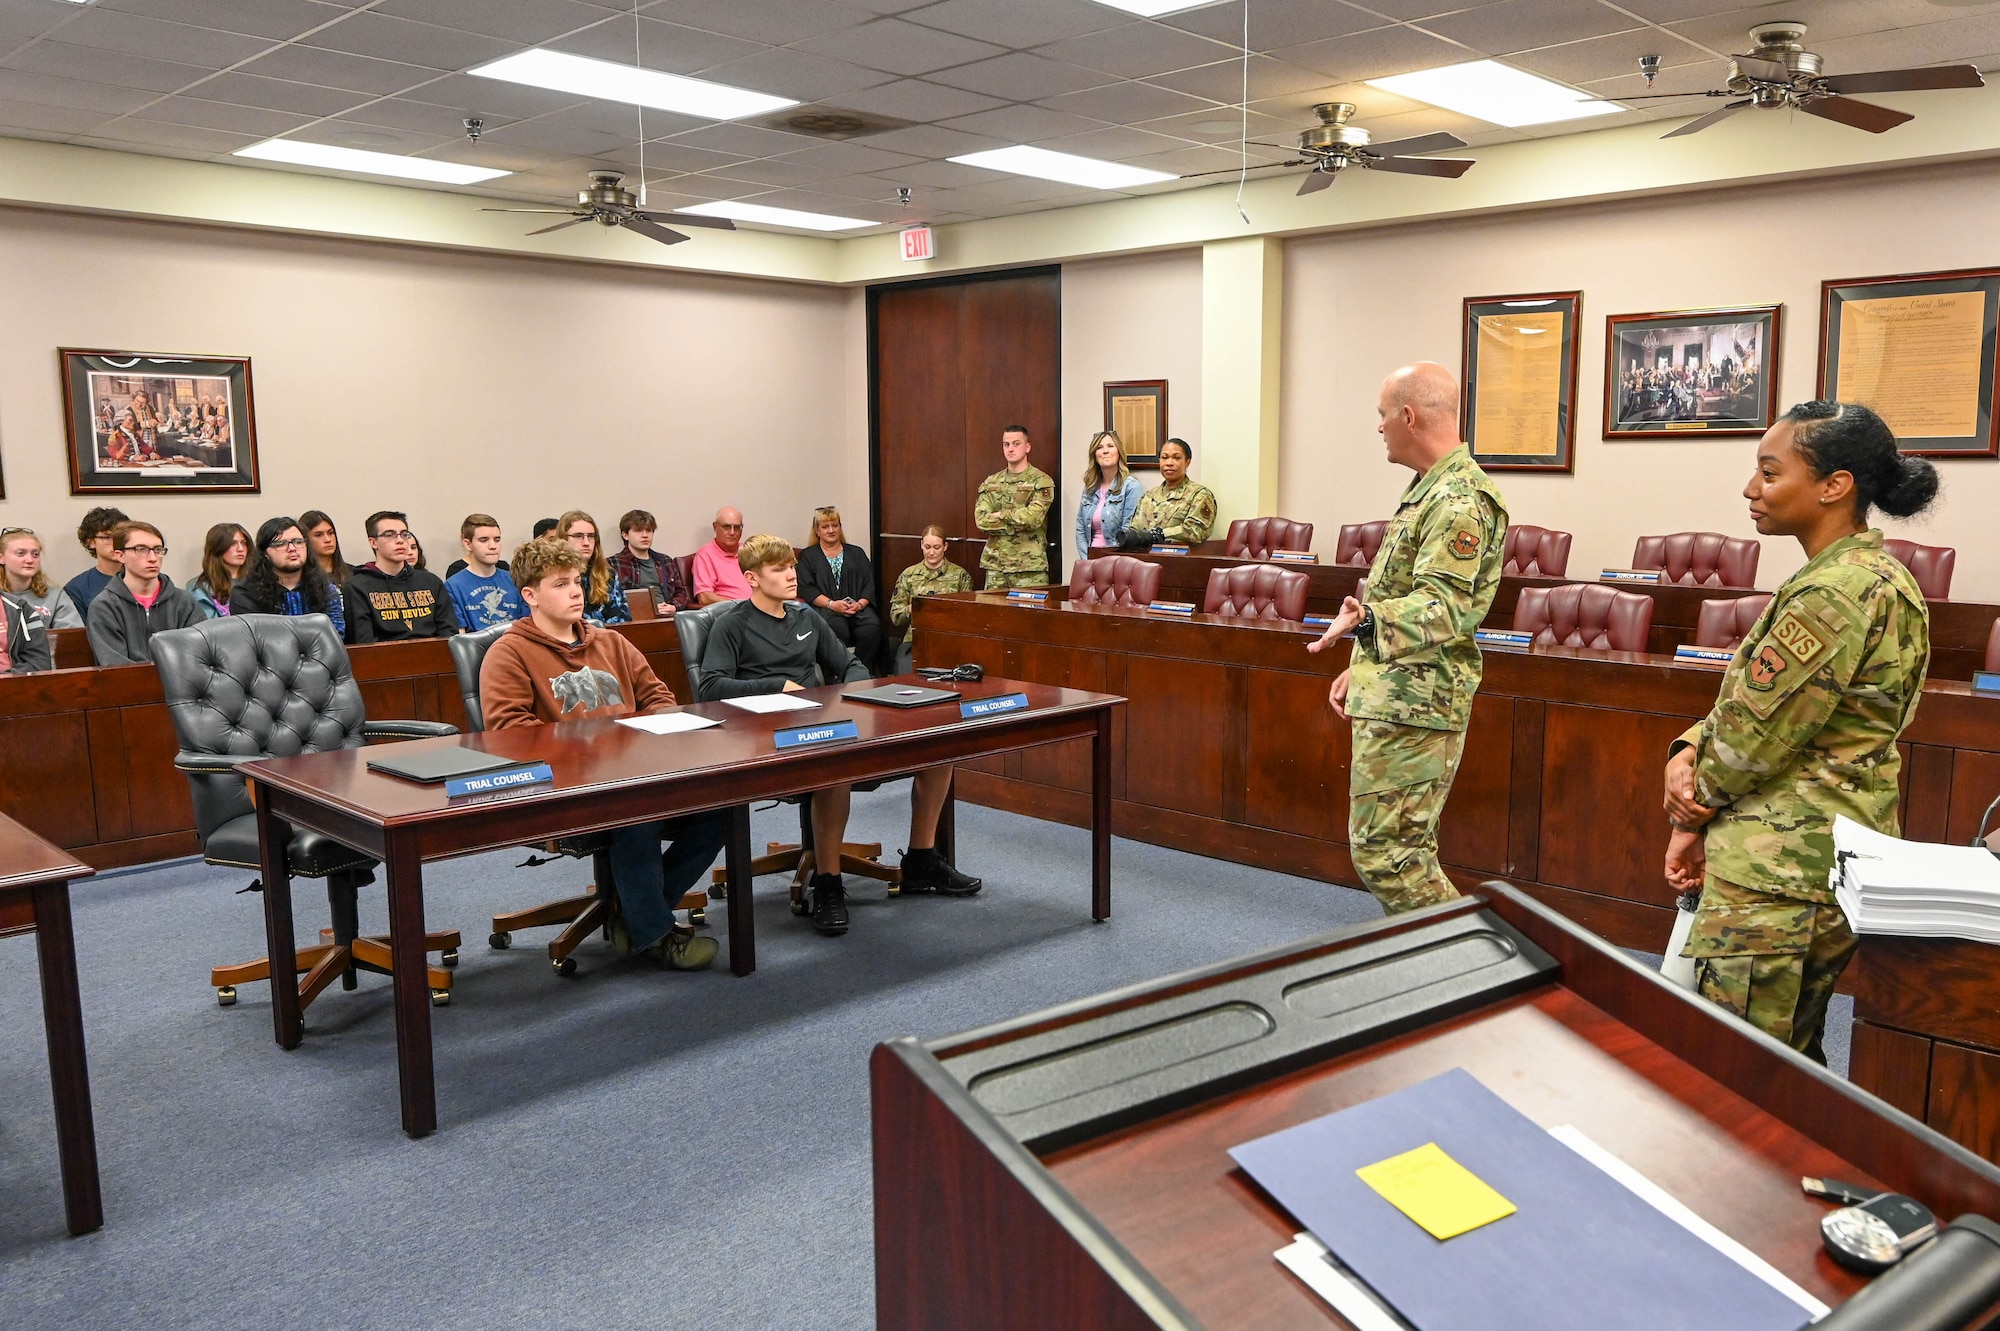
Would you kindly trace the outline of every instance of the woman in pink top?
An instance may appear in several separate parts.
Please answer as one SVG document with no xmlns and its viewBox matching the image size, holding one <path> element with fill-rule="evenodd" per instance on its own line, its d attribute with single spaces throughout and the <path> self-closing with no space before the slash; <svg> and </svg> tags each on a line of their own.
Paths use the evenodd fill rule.
<svg viewBox="0 0 2000 1331">
<path fill-rule="evenodd" d="M 1143 495 L 1143 485 L 1130 471 L 1121 439 L 1112 431 L 1101 431 L 1092 438 L 1088 465 L 1082 478 L 1082 489 L 1076 521 L 1076 550 L 1078 558 L 1088 558 L 1089 549 L 1118 547 Z"/>
</svg>

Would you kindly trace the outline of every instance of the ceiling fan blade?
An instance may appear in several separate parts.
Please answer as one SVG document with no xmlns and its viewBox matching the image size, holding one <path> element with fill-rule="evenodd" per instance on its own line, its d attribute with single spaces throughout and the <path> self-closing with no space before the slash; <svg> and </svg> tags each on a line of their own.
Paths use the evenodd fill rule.
<svg viewBox="0 0 2000 1331">
<path fill-rule="evenodd" d="M 1663 139 L 1694 134 L 1706 129 L 1733 115 L 1738 111 L 1753 104 L 1751 99 L 1744 99 L 1724 106 L 1686 123 L 1662 136 Z"/>
<path fill-rule="evenodd" d="M 626 220 L 621 224 L 626 228 L 665 244 L 671 245 L 687 241 L 690 237 L 657 224 L 645 218 L 636 216 Z"/>
<path fill-rule="evenodd" d="M 1295 195 L 1302 196 L 1324 190 L 1334 183 L 1335 173 L 1315 169 L 1306 178 Z"/>
<path fill-rule="evenodd" d="M 1371 169 L 1437 177 L 1458 178 L 1476 164 L 1475 159 L 1407 157 L 1398 156 L 1371 160 L 1366 163 Z"/>
<path fill-rule="evenodd" d="M 565 208 L 496 208 L 486 207 L 478 210 L 500 213 L 563 215 L 573 215 L 576 210 Z"/>
<path fill-rule="evenodd" d="M 1440 132 L 1384 143 L 1370 144 L 1363 150 L 1372 156 L 1381 157 L 1416 156 L 1441 151 L 1464 148 L 1468 145 L 1454 134 Z"/>
<path fill-rule="evenodd" d="M 1802 102 L 1799 109 L 1808 113 L 1873 133 L 1882 133 L 1915 118 L 1912 114 L 1894 110 L 1871 103 L 1859 101 L 1843 96 L 1830 96 Z"/>
<path fill-rule="evenodd" d="M 693 226 L 732 231 L 737 228 L 732 219 L 687 213 L 667 214 L 637 209 L 633 209 L 633 215 L 656 223 Z"/>
<path fill-rule="evenodd" d="M 1834 92 L 1844 94 L 1971 88 L 1984 87 L 1984 80 L 1976 67 L 1969 65 L 1948 65 L 1931 67 L 1871 72 L 1828 77 L 1823 80 L 1824 86 Z"/>
<path fill-rule="evenodd" d="M 584 216 L 582 217 L 573 217 L 568 220 L 561 222 L 526 233 L 529 236 L 537 236 L 591 221 L 592 217 Z"/>
<path fill-rule="evenodd" d="M 1619 95 L 1611 99 L 1621 104 L 1626 102 L 1640 100 L 1660 100 L 1676 98 L 1701 97 L 1711 98 L 1735 96 L 1729 89 L 1714 89 L 1674 93 L 1654 93 L 1630 95 Z"/>
<path fill-rule="evenodd" d="M 1774 83 L 1790 83 L 1793 71 L 1781 63 L 1747 55 L 1736 55 L 1732 57 L 1740 73 L 1752 79 Z"/>
</svg>

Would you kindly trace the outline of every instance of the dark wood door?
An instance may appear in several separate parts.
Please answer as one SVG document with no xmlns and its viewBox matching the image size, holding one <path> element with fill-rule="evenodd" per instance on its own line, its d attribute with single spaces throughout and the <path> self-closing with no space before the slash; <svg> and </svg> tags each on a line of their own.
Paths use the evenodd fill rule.
<svg viewBox="0 0 2000 1331">
<path fill-rule="evenodd" d="M 949 537 L 949 558 L 967 568 L 978 586 L 982 536 L 972 521 L 979 482 L 1002 466 L 1000 436 L 1007 424 L 1025 425 L 1035 446 L 1030 461 L 1060 482 L 1060 269 L 1046 268 L 971 279 L 874 287 L 869 290 L 871 450 L 875 519 L 874 550 L 885 599 L 902 570 L 919 559 L 918 539 L 925 524 L 942 524 Z M 1049 535 L 1057 536 L 1064 517 L 1059 504 L 1050 514 Z M 1058 575 L 1059 541 L 1050 541 L 1050 568 Z"/>
</svg>

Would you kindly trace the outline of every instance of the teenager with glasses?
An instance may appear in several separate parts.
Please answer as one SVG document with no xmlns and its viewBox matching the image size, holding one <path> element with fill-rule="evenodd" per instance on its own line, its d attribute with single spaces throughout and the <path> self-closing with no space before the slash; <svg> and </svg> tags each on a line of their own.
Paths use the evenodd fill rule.
<svg viewBox="0 0 2000 1331">
<path fill-rule="evenodd" d="M 358 644 L 456 635 L 461 629 L 450 597 L 441 578 L 416 566 L 417 548 L 405 513 L 380 510 L 367 518 L 365 526 L 375 557 L 372 566 L 354 570 L 345 589 L 349 641 Z"/>
<path fill-rule="evenodd" d="M 119 524 L 128 520 L 127 515 L 117 508 L 101 506 L 90 509 L 84 516 L 76 532 L 77 541 L 94 559 L 94 565 L 72 578 L 63 589 L 80 615 L 86 616 L 92 600 L 123 574 L 123 567 L 111 542 L 111 532 Z"/>
<path fill-rule="evenodd" d="M 258 530 L 256 541 L 259 557 L 230 591 L 230 614 L 327 615 L 340 635 L 346 637 L 345 605 L 340 589 L 332 585 L 310 552 L 309 538 L 304 535 L 299 522 L 285 515 L 267 520 Z"/>
<path fill-rule="evenodd" d="M 193 626 L 205 618 L 189 593 L 162 578 L 161 565 L 168 548 L 158 528 L 143 522 L 124 521 L 111 531 L 111 538 L 124 572 L 93 600 L 86 616 L 88 637 L 95 663 L 100 666 L 150 663 L 150 639 L 156 632 Z"/>
<path fill-rule="evenodd" d="M 586 621 L 600 627 L 632 622 L 629 604 L 622 589 L 613 575 L 602 549 L 597 525 L 590 515 L 580 510 L 568 510 L 560 516 L 554 535 L 566 542 L 586 560 L 585 604 L 583 614 Z"/>
</svg>

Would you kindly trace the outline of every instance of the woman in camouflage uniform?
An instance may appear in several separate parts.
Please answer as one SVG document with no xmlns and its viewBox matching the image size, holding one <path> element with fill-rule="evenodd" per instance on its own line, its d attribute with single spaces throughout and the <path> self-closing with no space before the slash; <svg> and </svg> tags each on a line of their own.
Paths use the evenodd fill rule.
<svg viewBox="0 0 2000 1331">
<path fill-rule="evenodd" d="M 898 628 L 907 628 L 910 623 L 915 599 L 919 596 L 971 591 L 973 587 L 968 571 L 945 559 L 946 541 L 942 526 L 930 525 L 923 529 L 921 541 L 922 562 L 907 568 L 899 575 L 893 591 L 890 610 L 891 623 Z"/>
<path fill-rule="evenodd" d="M 1929 508 L 1939 488 L 1935 467 L 1901 455 L 1889 427 L 1867 407 L 1813 400 L 1794 407 L 1760 440 L 1755 473 L 1743 492 L 1759 533 L 1798 538 L 1809 562 L 1782 585 L 1735 653 L 1710 714 L 1673 743 L 1666 771 L 1666 809 L 1674 828 L 1666 858 L 1667 880 L 1678 891 L 1701 887 L 1701 899 L 1684 956 L 1694 959 L 1701 994 L 1823 1064 L 1822 1029 L 1827 1002 L 1857 943 L 1829 888 L 1836 814 L 1892 836 L 1898 833 L 1898 737 L 1915 713 L 1929 656 L 1927 606 L 1911 574 L 1885 551 L 1881 532 L 1867 525 L 1871 508 L 1904 518 Z"/>
</svg>

